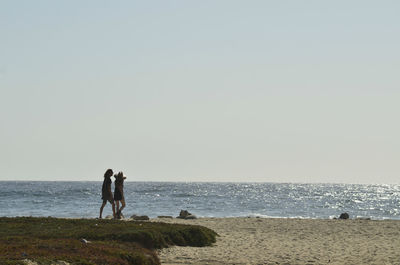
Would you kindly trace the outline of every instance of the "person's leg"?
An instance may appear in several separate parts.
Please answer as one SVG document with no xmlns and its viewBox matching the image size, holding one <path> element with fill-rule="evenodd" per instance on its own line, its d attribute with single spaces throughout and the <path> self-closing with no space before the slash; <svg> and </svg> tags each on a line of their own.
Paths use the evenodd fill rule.
<svg viewBox="0 0 400 265">
<path fill-rule="evenodd" d="M 116 205 L 116 213 L 120 212 L 119 211 L 119 201 L 117 200 L 115 201 Z"/>
<path fill-rule="evenodd" d="M 122 211 L 126 204 L 125 205 L 125 201 L 123 197 L 121 201 L 121 209 L 120 207 L 119 212 L 123 212 Z"/>
<path fill-rule="evenodd" d="M 99 218 L 101 219 L 102 218 L 102 214 L 105 204 L 106 206 L 107 201 L 103 201 L 102 205 L 100 209 L 100 213 Z"/>
<path fill-rule="evenodd" d="M 116 218 L 115 205 L 114 201 L 110 202 L 112 203 L 113 217 Z"/>
</svg>

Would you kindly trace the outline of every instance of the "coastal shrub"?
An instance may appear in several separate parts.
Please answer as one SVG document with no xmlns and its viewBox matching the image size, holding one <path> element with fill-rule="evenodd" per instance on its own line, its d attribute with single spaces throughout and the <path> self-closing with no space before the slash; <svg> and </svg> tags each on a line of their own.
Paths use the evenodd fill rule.
<svg viewBox="0 0 400 265">
<path fill-rule="evenodd" d="M 104 242 L 94 241 L 88 244 L 83 244 L 80 240 L 72 239 L 35 239 L 27 237 L 19 236 L 4 241 L 0 239 L 0 264 L 11 263 L 12 265 L 12 261 L 17 264 L 23 259 L 35 260 L 41 264 L 49 264 L 56 260 L 63 260 L 71 262 L 75 264 L 140 264 L 144 263 L 132 263 L 132 261 L 139 260 L 143 261 L 146 260 L 148 264 L 159 264 L 158 259 L 154 252 L 143 248 L 135 243 L 120 244 L 119 242 Z"/>
<path fill-rule="evenodd" d="M 43 264 L 49 264 L 53 261 L 62 260 L 78 264 L 160 264 L 159 260 L 154 250 L 172 245 L 189 246 L 208 246 L 215 242 L 216 232 L 204 227 L 188 225 L 110 220 L 84 219 L 68 219 L 46 218 L 19 217 L 15 218 L 0 218 L 0 264 L 20 264 L 21 260 L 26 259 L 34 260 Z M 82 239 L 89 241 L 91 243 L 84 243 Z"/>
</svg>

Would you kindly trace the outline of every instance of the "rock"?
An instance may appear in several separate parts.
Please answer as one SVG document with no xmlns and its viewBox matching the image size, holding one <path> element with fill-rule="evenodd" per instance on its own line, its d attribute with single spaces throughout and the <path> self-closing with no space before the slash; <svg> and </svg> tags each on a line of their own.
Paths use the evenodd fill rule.
<svg viewBox="0 0 400 265">
<path fill-rule="evenodd" d="M 34 261 L 32 261 L 28 259 L 25 259 L 21 261 L 24 263 L 22 264 L 27 265 L 38 265 L 38 263 Z"/>
<path fill-rule="evenodd" d="M 151 219 L 147 216 L 145 215 L 141 216 L 133 215 L 131 217 L 132 220 L 141 221 L 146 221 Z"/>
<path fill-rule="evenodd" d="M 339 217 L 339 219 L 349 219 L 349 214 L 347 213 L 342 213 Z"/>
<path fill-rule="evenodd" d="M 185 220 L 192 219 L 196 219 L 198 218 L 194 215 L 191 214 L 189 215 L 185 218 Z"/>
<path fill-rule="evenodd" d="M 91 242 L 83 238 L 81 238 L 80 241 L 85 244 L 87 244 L 91 243 Z"/>
<path fill-rule="evenodd" d="M 173 217 L 171 216 L 159 216 L 156 218 L 162 218 L 173 219 Z"/>
<path fill-rule="evenodd" d="M 181 210 L 179 216 L 177 216 L 177 218 L 184 219 L 190 214 L 187 210 Z"/>
<path fill-rule="evenodd" d="M 181 210 L 179 216 L 177 216 L 177 218 L 184 219 L 196 219 L 198 218 L 194 215 L 193 215 L 186 210 Z"/>
<path fill-rule="evenodd" d="M 58 260 L 60 261 L 52 262 L 51 265 L 70 265 L 70 263 L 67 263 L 69 262 Z"/>
<path fill-rule="evenodd" d="M 107 219 L 113 219 L 113 216 L 112 215 L 108 215 L 104 218 Z"/>
<path fill-rule="evenodd" d="M 60 261 L 53 261 L 49 264 L 52 265 L 70 265 L 70 263 L 67 263 L 69 262 L 58 260 Z M 26 259 L 22 260 L 23 264 L 26 265 L 38 265 L 38 263 L 37 262 Z"/>
</svg>

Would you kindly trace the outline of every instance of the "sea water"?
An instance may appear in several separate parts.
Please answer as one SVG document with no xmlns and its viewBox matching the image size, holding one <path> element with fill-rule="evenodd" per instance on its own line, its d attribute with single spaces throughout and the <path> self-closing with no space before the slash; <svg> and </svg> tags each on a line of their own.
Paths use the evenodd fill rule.
<svg viewBox="0 0 400 265">
<path fill-rule="evenodd" d="M 282 183 L 191 183 L 159 182 L 125 182 L 124 187 L 126 206 L 124 213 L 127 218 L 133 214 L 154 217 L 161 215 L 177 216 L 182 208 L 200 217 L 272 217 L 295 218 L 313 218 L 326 219 L 336 217 L 344 212 L 348 212 L 352 218 L 361 217 L 375 219 L 400 219 L 400 185 L 362 185 L 340 184 L 304 184 Z M 56 182 L 0 181 L 0 216 L 46 216 L 76 218 L 91 218 L 98 217 L 101 204 L 101 192 L 102 182 Z M 104 210 L 103 216 L 110 215 L 112 211 L 109 203 Z"/>
</svg>

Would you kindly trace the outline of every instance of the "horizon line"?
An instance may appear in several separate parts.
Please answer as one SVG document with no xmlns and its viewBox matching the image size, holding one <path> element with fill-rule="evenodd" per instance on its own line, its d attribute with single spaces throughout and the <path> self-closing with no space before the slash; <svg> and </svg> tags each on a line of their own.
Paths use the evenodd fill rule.
<svg viewBox="0 0 400 265">
<path fill-rule="evenodd" d="M 258 183 L 263 184 L 269 184 L 267 183 L 274 184 L 328 184 L 345 185 L 343 184 L 352 185 L 400 185 L 400 183 L 370 183 L 364 182 L 354 183 L 348 182 L 350 183 L 342 182 L 304 182 L 298 181 L 290 182 L 268 181 L 198 181 L 166 180 L 165 181 L 159 180 L 127 180 L 124 182 L 135 182 L 140 183 L 138 182 L 161 183 L 222 183 L 220 184 L 227 183 L 232 183 L 245 184 L 247 183 L 254 184 Z M 102 180 L 9 180 L 0 180 L 0 182 L 102 182 Z"/>
</svg>

